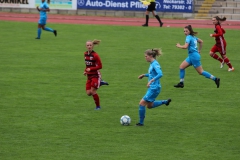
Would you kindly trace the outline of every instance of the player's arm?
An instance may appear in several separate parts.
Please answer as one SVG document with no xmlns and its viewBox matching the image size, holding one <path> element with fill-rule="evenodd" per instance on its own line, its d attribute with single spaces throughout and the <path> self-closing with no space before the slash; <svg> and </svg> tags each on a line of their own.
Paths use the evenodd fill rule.
<svg viewBox="0 0 240 160">
<path fill-rule="evenodd" d="M 159 65 L 157 65 L 153 67 L 157 74 L 152 80 L 153 81 L 159 80 L 163 75 L 162 71 L 161 70 Z"/>
<path fill-rule="evenodd" d="M 142 79 L 144 77 L 149 77 L 149 76 L 148 72 L 147 74 L 141 74 L 138 78 L 138 79 Z"/>
<path fill-rule="evenodd" d="M 189 43 L 185 42 L 185 44 L 184 45 L 180 45 L 178 42 L 176 45 L 176 47 L 183 49 L 187 49 L 189 45 Z"/>
<path fill-rule="evenodd" d="M 210 34 L 210 37 L 216 37 L 223 36 L 223 33 L 221 27 L 218 25 L 216 26 L 217 34 Z"/>
<path fill-rule="evenodd" d="M 197 41 L 199 44 L 199 46 L 198 49 L 199 47 L 198 52 L 200 53 L 202 48 L 203 42 L 203 40 L 199 39 Z"/>
<path fill-rule="evenodd" d="M 157 73 L 157 75 L 152 79 L 148 82 L 147 87 L 149 87 L 151 83 L 160 79 L 163 75 L 162 71 L 161 70 L 159 65 L 156 65 L 152 67 L 154 68 L 154 69 Z"/>
<path fill-rule="evenodd" d="M 36 8 L 39 12 L 40 10 L 39 6 L 38 5 Z"/>
</svg>

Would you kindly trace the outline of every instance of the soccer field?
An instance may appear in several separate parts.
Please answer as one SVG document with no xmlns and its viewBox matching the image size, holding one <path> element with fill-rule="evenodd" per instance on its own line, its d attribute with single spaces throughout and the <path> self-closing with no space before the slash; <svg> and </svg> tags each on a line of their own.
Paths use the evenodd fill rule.
<svg viewBox="0 0 240 160">
<path fill-rule="evenodd" d="M 240 66 L 239 41 L 239 30 L 226 30 L 227 54 L 236 71 L 228 73 L 226 65 L 220 70 L 220 63 L 209 56 L 209 51 L 215 42 L 209 35 L 214 29 L 193 29 L 199 33 L 198 37 L 204 41 L 201 56 L 203 68 L 214 75 L 221 78 L 221 86 L 217 89 L 214 82 L 201 76 L 191 66 L 186 70 L 185 85 L 184 89 L 174 88 L 173 85 L 179 82 L 179 65 L 187 56 L 187 50 L 175 48 L 176 43 L 184 44 L 185 38 L 182 28 L 133 27 L 127 26 L 49 24 L 47 26 L 58 30 L 57 38 L 51 32 L 42 31 L 41 40 L 35 40 L 37 33 L 37 23 L 29 23 L 0 21 L 1 32 L 0 59 L 0 160 L 61 160 L 119 160 L 123 159 L 138 160 L 240 160 L 240 102 L 239 83 L 240 77 L 239 70 Z M 162 89 L 158 99 L 172 98 L 171 104 L 146 111 L 145 126 L 141 127 L 134 126 L 138 121 L 138 103 L 146 91 L 147 79 L 138 80 L 138 75 L 146 73 L 150 64 L 145 61 L 144 54 L 145 49 L 162 48 L 163 54 L 158 60 L 162 68 L 163 75 L 161 79 Z M 102 86 L 98 91 L 102 109 L 98 111 L 94 110 L 95 106 L 93 99 L 85 94 L 86 77 L 82 75 L 85 68 L 84 57 L 85 41 L 98 39 L 102 41 L 99 46 L 95 46 L 94 50 L 100 55 L 103 65 L 101 72 L 104 80 L 109 82 L 110 86 Z M 132 122 L 130 126 L 121 126 L 119 122 L 121 116 L 126 114 L 131 117 Z"/>
</svg>

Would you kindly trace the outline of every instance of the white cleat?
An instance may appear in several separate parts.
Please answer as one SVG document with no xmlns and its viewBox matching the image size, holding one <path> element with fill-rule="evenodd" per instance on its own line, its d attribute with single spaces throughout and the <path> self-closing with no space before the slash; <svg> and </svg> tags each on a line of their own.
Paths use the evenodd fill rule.
<svg viewBox="0 0 240 160">
<path fill-rule="evenodd" d="M 234 71 L 234 67 L 230 68 L 228 68 L 229 73 L 230 72 Z"/>
<path fill-rule="evenodd" d="M 221 68 L 225 67 L 224 66 L 224 61 L 222 61 L 220 67 Z"/>
</svg>

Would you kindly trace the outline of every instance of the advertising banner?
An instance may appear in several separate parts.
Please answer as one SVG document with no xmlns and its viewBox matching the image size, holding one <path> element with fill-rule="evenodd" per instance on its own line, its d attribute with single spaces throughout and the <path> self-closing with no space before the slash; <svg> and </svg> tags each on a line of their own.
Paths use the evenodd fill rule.
<svg viewBox="0 0 240 160">
<path fill-rule="evenodd" d="M 148 6 L 144 6 L 140 1 L 136 0 L 77 0 L 77 9 L 86 9 L 105 10 L 113 10 L 132 11 L 145 11 L 147 7 Z M 193 0 L 156 0 L 156 11 L 165 12 L 179 12 L 192 13 L 193 11 Z"/>
<path fill-rule="evenodd" d="M 4 7 L 17 8 L 33 8 L 34 6 L 34 0 L 0 0 L 0 7 Z"/>
<path fill-rule="evenodd" d="M 49 5 L 50 9 L 76 9 L 76 0 L 51 0 L 50 4 Z M 35 0 L 35 6 L 39 6 L 42 0 Z"/>
</svg>

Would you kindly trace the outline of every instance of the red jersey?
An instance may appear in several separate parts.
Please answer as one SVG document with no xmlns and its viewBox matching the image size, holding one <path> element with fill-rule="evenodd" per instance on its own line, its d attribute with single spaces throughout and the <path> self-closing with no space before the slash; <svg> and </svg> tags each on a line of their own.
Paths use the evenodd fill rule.
<svg viewBox="0 0 240 160">
<path fill-rule="evenodd" d="M 84 54 L 86 67 L 85 70 L 85 72 L 86 72 L 88 76 L 99 75 L 100 75 L 100 71 L 99 71 L 102 67 L 102 63 L 100 58 L 98 54 L 94 51 L 93 50 L 90 54 L 87 50 Z M 87 72 L 86 69 L 89 68 L 90 68 L 90 72 Z"/>
<path fill-rule="evenodd" d="M 224 38 L 225 31 L 221 26 L 220 24 L 216 24 L 215 26 L 215 30 L 213 31 L 216 33 L 211 36 L 215 37 L 216 45 L 217 46 L 226 46 L 226 42 Z"/>
</svg>

